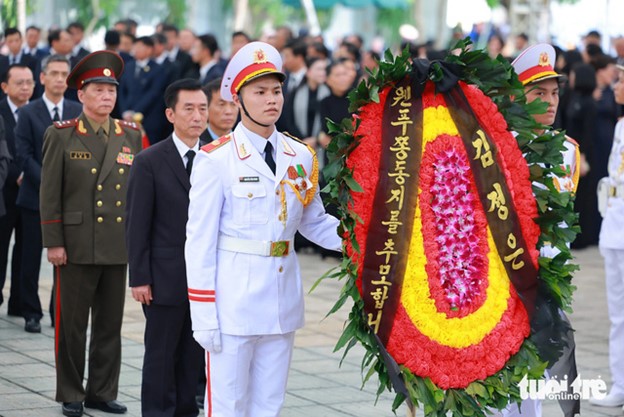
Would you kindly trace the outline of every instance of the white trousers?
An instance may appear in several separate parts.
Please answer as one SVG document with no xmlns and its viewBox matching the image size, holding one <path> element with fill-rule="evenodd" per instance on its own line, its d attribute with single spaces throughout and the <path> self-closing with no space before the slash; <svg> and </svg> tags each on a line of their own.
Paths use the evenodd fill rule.
<svg viewBox="0 0 624 417">
<path fill-rule="evenodd" d="M 611 323 L 609 341 L 609 358 L 610 368 L 613 384 L 610 392 L 615 395 L 624 396 L 624 250 L 620 249 L 609 249 L 600 247 L 600 252 L 604 258 L 605 264 L 606 286 L 609 318 Z"/>
<path fill-rule="evenodd" d="M 278 417 L 284 401 L 288 375 L 294 343 L 294 332 L 281 335 L 237 336 L 222 334 L 222 351 L 218 353 L 206 353 L 206 370 L 207 380 L 205 406 L 205 417 Z"/>
</svg>

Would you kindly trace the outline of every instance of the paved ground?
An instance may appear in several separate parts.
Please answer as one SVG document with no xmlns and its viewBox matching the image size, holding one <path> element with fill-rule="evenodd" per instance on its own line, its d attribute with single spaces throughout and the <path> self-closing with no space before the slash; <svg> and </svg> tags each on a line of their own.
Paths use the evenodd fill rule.
<svg viewBox="0 0 624 417">
<path fill-rule="evenodd" d="M 332 353 L 333 347 L 339 336 L 345 318 L 348 312 L 346 308 L 331 317 L 323 319 L 335 300 L 341 286 L 339 282 L 327 281 L 306 297 L 306 327 L 297 333 L 293 363 L 291 369 L 286 402 L 282 417 L 372 417 L 391 416 L 391 395 L 385 394 L 375 406 L 374 383 L 370 383 L 360 391 L 361 380 L 360 367 L 361 350 L 354 349 L 340 367 L 341 353 Z M 60 406 L 54 401 L 55 378 L 53 355 L 53 330 L 47 317 L 42 321 L 43 333 L 34 335 L 23 331 L 23 319 L 6 316 L 6 302 L 0 309 L 0 417 L 36 417 L 61 416 Z M 572 322 L 577 331 L 577 359 L 582 377 L 588 379 L 602 377 L 609 384 L 607 349 L 608 328 L 602 260 L 596 248 L 574 252 L 581 269 L 574 281 L 578 287 L 576 295 Z M 128 293 L 123 330 L 123 355 L 119 399 L 129 407 L 128 416 L 140 416 L 140 389 L 143 348 L 142 339 L 144 320 L 139 306 Z M 318 277 L 337 264 L 335 260 L 321 260 L 317 255 L 301 255 L 300 259 L 306 288 L 310 288 Z M 623 416 L 621 409 L 602 409 L 591 406 L 583 401 L 583 416 Z M 40 284 L 42 303 L 47 306 L 52 273 L 50 267 L 44 263 Z M 556 403 L 545 402 L 544 417 L 562 416 Z M 109 416 L 104 413 L 86 410 L 87 416 Z M 406 415 L 405 409 L 400 409 L 398 416 Z M 8 287 L 3 293 L 8 296 Z"/>
</svg>

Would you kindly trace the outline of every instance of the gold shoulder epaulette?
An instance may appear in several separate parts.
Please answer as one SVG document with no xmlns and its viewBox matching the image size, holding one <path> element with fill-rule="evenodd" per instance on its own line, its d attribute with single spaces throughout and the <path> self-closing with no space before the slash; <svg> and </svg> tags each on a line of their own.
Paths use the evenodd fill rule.
<svg viewBox="0 0 624 417">
<path fill-rule="evenodd" d="M 575 146 L 579 147 L 579 145 L 577 141 L 571 137 L 567 135 L 565 135 L 565 140 L 569 142 Z"/>
<path fill-rule="evenodd" d="M 290 138 L 303 144 L 306 145 L 302 140 L 297 137 L 293 135 L 288 132 L 284 131 L 282 133 Z"/>
<path fill-rule="evenodd" d="M 227 143 L 231 140 L 231 134 L 230 134 L 223 136 L 201 147 L 201 151 L 202 150 L 206 152 L 209 153 L 219 148 Z"/>
<path fill-rule="evenodd" d="M 129 122 L 124 120 L 119 119 L 115 119 L 116 123 L 117 123 L 121 126 L 130 128 L 136 130 L 140 130 L 140 129 L 137 123 L 133 122 Z"/>
<path fill-rule="evenodd" d="M 78 124 L 78 117 L 73 119 L 58 121 L 54 122 L 53 124 L 56 128 L 61 129 L 63 128 L 74 127 Z"/>
</svg>

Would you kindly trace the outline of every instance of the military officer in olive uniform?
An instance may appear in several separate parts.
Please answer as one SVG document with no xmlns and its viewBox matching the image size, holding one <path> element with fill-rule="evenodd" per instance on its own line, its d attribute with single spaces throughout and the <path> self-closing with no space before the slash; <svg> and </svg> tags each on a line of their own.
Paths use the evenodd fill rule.
<svg viewBox="0 0 624 417">
<path fill-rule="evenodd" d="M 121 330 L 126 283 L 125 208 L 126 185 L 133 158 L 140 151 L 141 135 L 136 125 L 110 118 L 116 99 L 118 80 L 123 70 L 123 60 L 116 53 L 98 50 L 80 61 L 67 78 L 68 87 L 78 89 L 78 97 L 83 105 L 82 114 L 76 119 L 56 123 L 47 130 L 44 137 L 40 199 L 43 245 L 47 250 L 48 261 L 54 265 L 57 282 L 56 307 L 56 364 L 57 386 L 56 399 L 63 403 L 63 414 L 67 416 L 82 416 L 83 406 L 117 414 L 126 413 L 126 406 L 116 401 L 121 359 Z M 90 311 L 92 315 L 88 378 L 85 389 L 82 384 L 84 375 L 87 326 Z"/>
</svg>

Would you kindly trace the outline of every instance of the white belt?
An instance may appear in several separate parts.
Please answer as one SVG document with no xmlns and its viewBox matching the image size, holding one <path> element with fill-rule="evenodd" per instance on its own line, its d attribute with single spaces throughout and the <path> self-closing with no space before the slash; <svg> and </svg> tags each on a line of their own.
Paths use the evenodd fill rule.
<svg viewBox="0 0 624 417">
<path fill-rule="evenodd" d="M 275 241 L 266 241 L 242 239 L 220 234 L 217 247 L 222 250 L 241 253 L 270 257 L 279 257 L 288 255 L 293 246 L 293 240 Z"/>
</svg>

